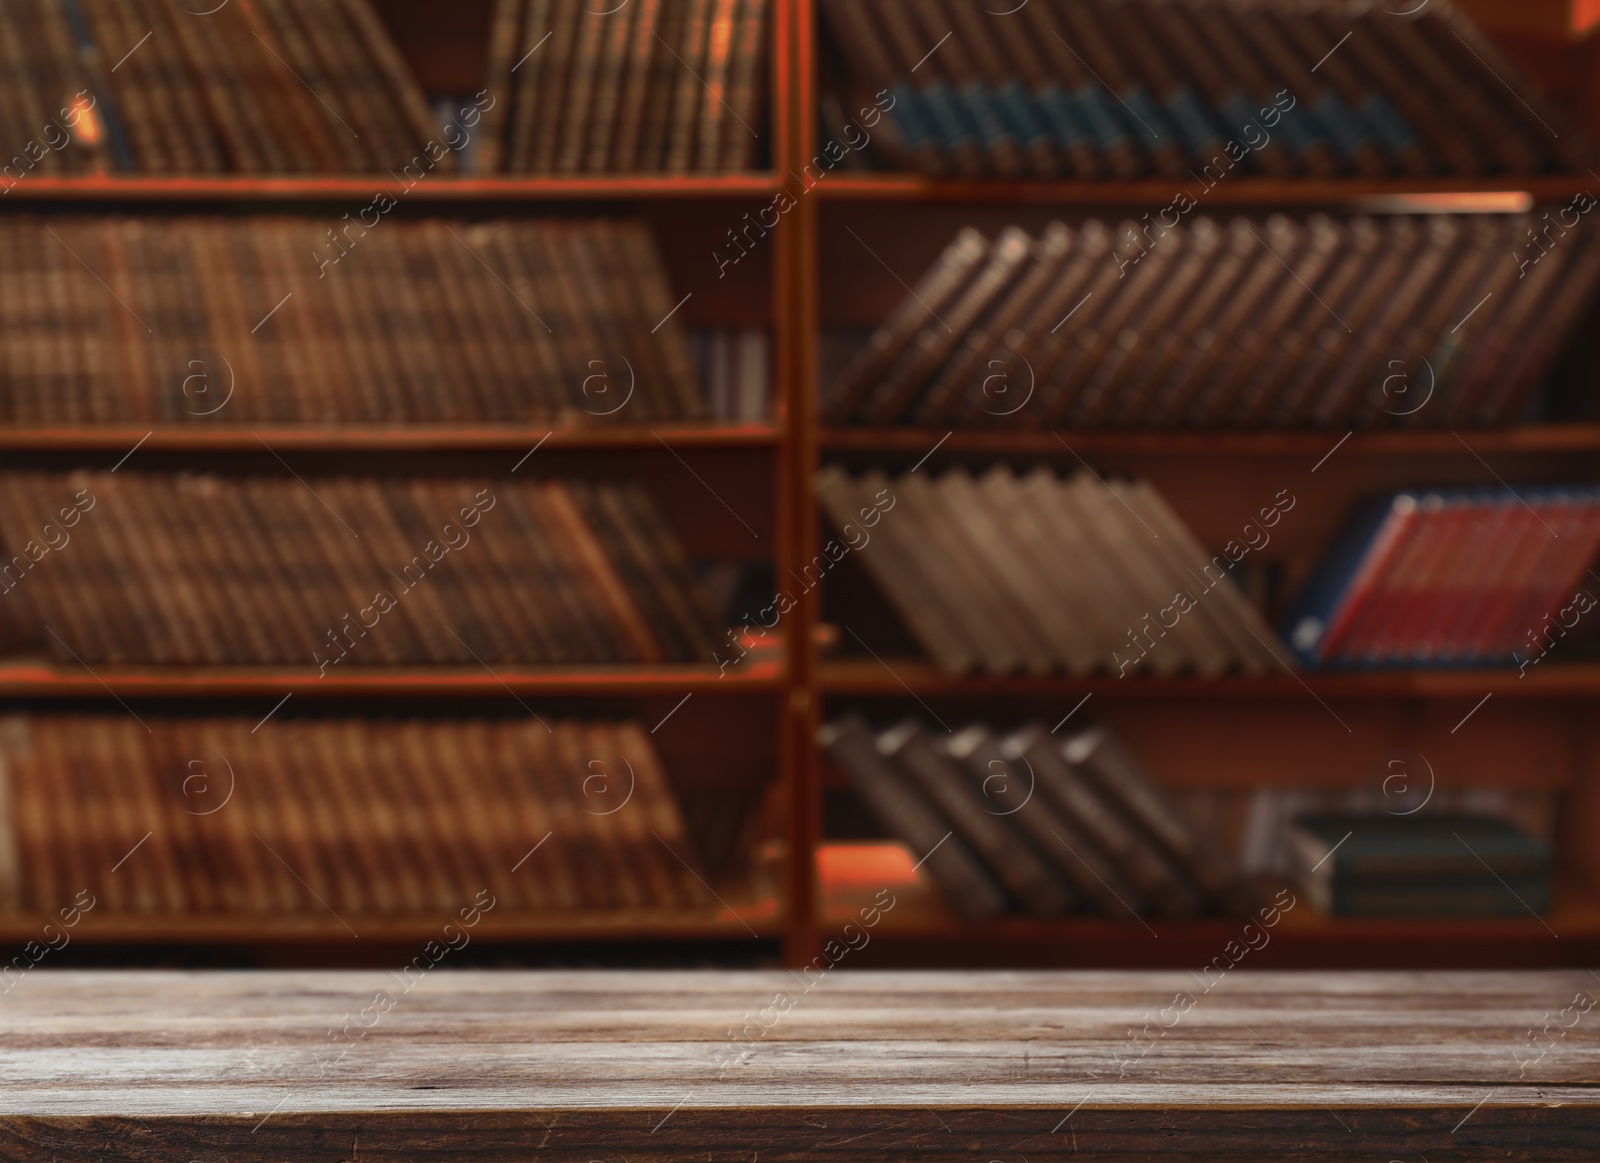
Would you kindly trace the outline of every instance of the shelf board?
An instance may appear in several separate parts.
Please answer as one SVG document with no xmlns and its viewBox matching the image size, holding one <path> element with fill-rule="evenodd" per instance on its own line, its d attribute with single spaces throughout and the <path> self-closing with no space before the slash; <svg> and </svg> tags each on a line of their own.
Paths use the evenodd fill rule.
<svg viewBox="0 0 1600 1163">
<path fill-rule="evenodd" d="M 1251 700 L 1265 699 L 1380 699 L 1409 698 L 1478 700 L 1491 693 L 1504 697 L 1600 697 L 1600 664 L 1578 664 L 1533 670 L 1521 679 L 1513 667 L 1446 670 L 1406 669 L 1345 673 L 1294 672 L 1254 676 L 1232 675 L 1221 677 L 1131 675 L 1121 679 L 1111 676 L 948 675 L 922 659 L 846 659 L 825 660 L 820 667 L 820 684 L 823 694 L 884 697 L 1069 698 L 1091 694 L 1115 698 Z"/>
<path fill-rule="evenodd" d="M 1055 430 L 982 428 L 957 430 L 902 427 L 836 427 L 823 429 L 819 440 L 824 451 L 923 454 L 938 446 L 940 452 L 1029 455 L 1034 456 L 1081 454 L 1149 456 L 1321 456 L 1338 446 L 1341 455 L 1470 455 L 1488 453 L 1600 452 L 1600 423 L 1548 423 L 1497 429 L 1453 431 L 1427 430 L 1359 430 L 1342 443 L 1340 430 L 1158 430 L 1118 429 Z"/>
<path fill-rule="evenodd" d="M 848 923 L 871 929 L 871 943 L 903 941 L 919 964 L 925 959 L 916 946 L 943 945 L 964 962 L 992 955 L 1002 963 L 1012 964 L 1017 949 L 1031 949 L 1052 963 L 1201 966 L 1240 939 L 1244 917 L 1216 916 L 1182 920 L 1078 915 L 1047 919 L 1015 915 L 968 923 L 952 912 L 913 853 L 899 841 L 839 841 L 820 844 L 815 857 L 821 892 L 819 919 L 822 932 L 839 934 Z M 1571 964 L 1600 945 L 1600 906 L 1594 892 L 1575 882 L 1557 882 L 1547 916 L 1433 917 L 1334 917 L 1317 913 L 1304 898 L 1282 913 L 1265 946 L 1247 955 L 1240 967 L 1259 967 L 1270 958 L 1277 966 L 1345 961 L 1370 964 L 1421 963 L 1450 965 L 1452 956 L 1468 955 L 1476 964 Z"/>
<path fill-rule="evenodd" d="M 829 200 L 972 204 L 1043 204 L 1091 206 L 1138 205 L 1168 205 L 1178 193 L 1187 193 L 1197 201 L 1197 214 L 1216 207 L 1337 205 L 1370 212 L 1399 211 L 1512 211 L 1526 209 L 1530 203 L 1562 199 L 1593 187 L 1594 181 L 1586 174 L 1511 175 L 1480 178 L 1286 179 L 1251 176 L 1225 177 L 1202 195 L 1193 192 L 1202 185 L 1198 180 L 1146 179 L 1123 181 L 1082 180 L 1034 181 L 945 179 L 904 172 L 827 174 L 811 191 Z"/>
<path fill-rule="evenodd" d="M 440 928 L 450 915 L 341 914 L 349 927 L 330 914 L 190 914 L 114 912 L 102 904 L 71 931 L 72 943 L 108 945 L 145 944 L 311 944 L 349 947 L 358 944 L 392 943 L 421 946 L 427 941 L 440 939 Z M 747 940 L 776 938 L 782 932 L 778 901 L 770 898 L 703 910 L 677 909 L 554 910 L 536 913 L 487 913 L 471 931 L 471 940 L 502 943 L 595 940 Z M 10 911 L 0 913 L 0 941 L 11 944 L 38 939 L 44 925 L 55 920 L 49 915 Z"/>
<path fill-rule="evenodd" d="M 536 445 L 552 450 L 695 449 L 775 448 L 780 431 L 772 425 L 751 423 L 629 425 L 596 423 L 555 428 L 537 424 L 389 424 L 267 423 L 252 425 L 194 423 L 100 424 L 34 426 L 0 425 L 0 451 L 125 451 L 142 441 L 143 449 L 186 451 L 251 451 L 297 449 L 404 451 L 416 450 L 525 452 Z"/>
<path fill-rule="evenodd" d="M 531 177 L 508 175 L 485 177 L 427 177 L 404 193 L 402 184 L 385 175 L 291 176 L 215 175 L 177 176 L 97 175 L 25 178 L 7 190 L 10 200 L 117 201 L 248 201 L 307 202 L 371 198 L 385 192 L 400 202 L 447 202 L 754 198 L 775 194 L 783 185 L 779 176 L 771 173 L 740 173 L 736 174 Z"/>
<path fill-rule="evenodd" d="M 673 695 L 779 689 L 784 675 L 781 660 L 752 660 L 720 677 L 716 667 L 700 665 L 603 665 L 555 668 L 504 665 L 491 672 L 482 667 L 334 669 L 319 679 L 314 667 L 161 667 L 97 666 L 92 673 L 86 668 L 16 660 L 0 663 L 0 697 L 100 697 L 108 694 L 133 698 L 279 697 L 292 694 L 303 697 L 501 697 L 507 694 L 553 697 Z"/>
</svg>

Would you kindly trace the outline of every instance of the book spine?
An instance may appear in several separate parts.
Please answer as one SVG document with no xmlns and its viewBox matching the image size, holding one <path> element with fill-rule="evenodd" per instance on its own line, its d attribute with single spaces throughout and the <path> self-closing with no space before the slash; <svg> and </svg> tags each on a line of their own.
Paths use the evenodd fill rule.
<svg viewBox="0 0 1600 1163">
<path fill-rule="evenodd" d="M 664 17 L 663 0 L 637 0 L 638 12 L 625 66 L 625 79 L 618 109 L 616 134 L 609 164 L 595 167 L 627 173 L 646 168 L 641 157 L 642 136 L 646 115 L 646 101 L 654 82 L 655 58 L 663 51 L 657 39 L 657 29 Z"/>
<path fill-rule="evenodd" d="M 728 89 L 729 116 L 734 120 L 725 133 L 719 168 L 731 172 L 745 171 L 753 168 L 761 139 L 760 112 L 765 104 L 760 86 L 766 71 L 765 31 L 768 0 L 741 0 Z"/>
<path fill-rule="evenodd" d="M 857 793 L 882 826 L 905 841 L 917 854 L 954 909 L 968 921 L 977 921 L 1000 914 L 1006 908 L 1006 897 L 964 842 L 916 789 L 909 779 L 880 753 L 870 729 L 859 716 L 853 714 L 819 729 L 819 741 L 832 760 L 849 776 Z"/>
<path fill-rule="evenodd" d="M 560 173 L 575 173 L 582 167 L 590 136 L 596 130 L 593 117 L 601 53 L 610 29 L 627 24 L 625 20 L 614 19 L 619 13 L 598 13 L 586 11 L 579 17 L 570 75 L 567 80 L 559 144 L 554 161 L 554 171 Z"/>
<path fill-rule="evenodd" d="M 736 28 L 737 0 L 714 0 L 708 24 L 703 81 L 704 95 L 700 113 L 692 168 L 702 171 L 717 170 L 723 141 L 734 128 L 730 125 L 727 105 L 729 72 Z"/>
<path fill-rule="evenodd" d="M 600 62 L 597 70 L 594 102 L 587 139 L 584 145 L 582 167 L 592 173 L 606 170 L 618 129 L 618 112 L 621 101 L 627 57 L 633 34 L 636 7 L 631 5 L 620 12 L 613 13 L 604 31 Z"/>
<path fill-rule="evenodd" d="M 509 114 L 514 98 L 512 68 L 520 54 L 522 19 L 528 0 L 495 0 L 490 29 L 484 87 L 495 101 L 482 115 L 478 131 L 479 143 L 474 167 L 481 173 L 497 173 L 504 168 L 508 153 L 506 135 Z"/>
<path fill-rule="evenodd" d="M 689 170 L 694 154 L 696 128 L 700 124 L 703 99 L 699 79 L 707 58 L 713 4 L 724 0 L 686 0 L 687 9 L 676 55 L 680 68 L 674 75 L 676 79 L 672 99 L 672 116 L 669 124 L 662 168 L 669 173 L 681 173 Z"/>
</svg>

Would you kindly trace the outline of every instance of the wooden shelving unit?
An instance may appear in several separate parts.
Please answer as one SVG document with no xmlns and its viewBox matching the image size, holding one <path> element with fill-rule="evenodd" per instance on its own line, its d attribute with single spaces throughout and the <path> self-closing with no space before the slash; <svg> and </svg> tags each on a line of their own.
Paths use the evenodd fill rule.
<svg viewBox="0 0 1600 1163">
<path fill-rule="evenodd" d="M 287 453 L 296 472 L 473 472 L 492 476 L 570 473 L 641 479 L 694 554 L 770 560 L 777 573 L 793 565 L 787 520 L 798 504 L 791 456 L 794 336 L 786 324 L 794 292 L 792 227 L 785 222 L 772 232 L 769 251 L 720 284 L 709 255 L 724 227 L 769 202 L 787 181 L 775 168 L 768 172 L 696 175 L 437 177 L 405 189 L 383 174 L 266 177 L 40 176 L 12 185 L 13 211 L 283 213 L 368 202 L 379 191 L 393 192 L 412 215 L 486 212 L 504 216 L 565 213 L 642 216 L 654 226 L 673 284 L 688 294 L 680 319 L 702 325 L 769 326 L 774 340 L 772 418 L 762 423 L 291 424 L 266 422 L 100 423 L 0 426 L 0 457 L 14 464 L 106 468 L 135 451 L 164 469 L 224 471 Z M 269 717 L 285 706 L 357 706 L 359 714 L 470 713 L 485 706 L 640 720 L 651 733 L 671 776 L 699 793 L 770 788 L 789 797 L 797 779 L 780 744 L 781 709 L 792 702 L 792 647 L 780 636 L 735 666 L 683 665 L 333 669 L 320 678 L 314 665 L 294 668 L 85 666 L 14 658 L 0 659 L 0 696 L 9 706 L 118 705 L 152 715 L 192 708 Z M 257 961 L 388 965 L 438 937 L 442 915 L 182 915 L 102 909 L 88 913 L 72 933 L 73 945 L 97 947 L 103 955 L 184 957 L 182 950 L 227 948 Z M 711 884 L 718 904 L 702 910 L 616 909 L 491 914 L 472 932 L 475 943 L 500 948 L 745 947 L 741 960 L 771 959 L 788 938 L 789 910 L 764 849 L 736 879 Z M 793 0 L 772 0 L 768 18 L 770 150 L 774 164 L 791 154 Z M 17 944 L 35 938 L 50 917 L 0 910 L 0 940 Z M 732 720 L 718 747 L 704 743 L 713 726 Z M 475 88 L 464 71 L 445 84 Z"/>
<path fill-rule="evenodd" d="M 825 323 L 869 324 L 890 305 L 873 288 L 840 296 L 824 260 L 830 231 L 861 214 L 908 253 L 941 245 L 957 215 L 1075 213 L 1170 202 L 1174 182 L 954 182 L 896 173 L 831 172 L 811 189 L 798 176 L 817 151 L 815 0 L 772 0 L 770 172 L 697 177 L 427 178 L 404 196 L 413 213 L 453 213 L 480 206 L 500 214 L 637 212 L 656 221 L 678 291 L 697 293 L 685 316 L 772 326 L 774 419 L 761 425 L 432 425 L 134 424 L 0 428 L 0 453 L 33 460 L 75 456 L 99 466 L 137 446 L 170 465 L 271 449 L 348 472 L 353 458 L 405 454 L 403 463 L 476 464 L 495 474 L 535 446 L 583 472 L 634 471 L 655 457 L 699 490 L 673 457 L 722 462 L 737 506 L 761 509 L 752 542 L 706 497 L 690 523 L 700 545 L 771 560 L 776 579 L 792 576 L 819 552 L 822 524 L 810 485 L 821 463 L 983 463 L 988 459 L 1112 462 L 1181 482 L 1183 502 L 1196 507 L 1280 488 L 1291 465 L 1307 495 L 1307 515 L 1283 541 L 1303 569 L 1359 490 L 1441 470 L 1452 479 L 1490 480 L 1494 472 L 1600 472 L 1600 423 L 1543 424 L 1498 431 L 1031 431 L 826 428 L 818 421 L 819 341 Z M 823 719 L 853 704 L 908 712 L 925 700 L 978 717 L 1006 705 L 1068 709 L 1087 696 L 1151 737 L 1204 718 L 1223 736 L 1270 737 L 1281 750 L 1269 766 L 1256 746 L 1240 778 L 1293 782 L 1325 742 L 1284 728 L 1332 703 L 1360 737 L 1453 748 L 1467 783 L 1517 779 L 1487 766 L 1510 761 L 1524 737 L 1504 728 L 1507 714 L 1531 714 L 1560 762 L 1542 779 L 1568 796 L 1562 825 L 1563 877 L 1557 910 L 1541 920 L 1334 921 L 1299 912 L 1274 941 L 1276 964 L 1575 964 L 1600 954 L 1600 844 L 1600 740 L 1591 720 L 1600 691 L 1600 665 L 1552 662 L 1521 680 L 1511 671 L 1466 670 L 1200 678 L 951 677 L 905 655 L 822 657 L 823 591 L 806 589 L 777 626 L 782 648 L 721 675 L 716 666 L 425 671 L 347 670 L 318 679 L 313 671 L 96 669 L 13 661 L 0 665 L 0 696 L 10 701 L 255 699 L 263 712 L 277 699 L 410 699 L 418 706 L 513 697 L 600 708 L 647 707 L 658 717 L 693 695 L 676 724 L 694 717 L 698 738 L 661 741 L 670 767 L 731 763 L 729 780 L 766 781 L 780 822 L 771 890 L 729 890 L 718 913 L 503 917 L 486 920 L 474 939 L 502 943 L 723 941 L 803 966 L 837 933 L 853 898 L 818 878 L 816 857 L 827 844 L 823 798 L 843 785 L 825 769 L 814 738 Z M 1231 918 L 1178 923 L 1090 918 L 962 926 L 915 882 L 862 963 L 1204 964 L 1238 929 Z M 1288 182 L 1241 176 L 1218 184 L 1202 203 L 1205 213 L 1311 207 L 1503 211 L 1597 187 L 1588 174 L 1481 180 Z M 381 175 L 298 178 L 30 178 L 11 189 L 9 203 L 26 207 L 218 206 L 265 209 L 363 199 L 392 184 Z M 236 921 L 129 915 L 86 921 L 81 939 L 104 945 L 292 945 L 334 950 L 352 939 L 331 917 Z M 769 204 L 782 191 L 793 200 L 753 260 L 723 282 L 705 253 L 738 212 Z M 433 937 L 433 918 L 350 918 L 363 938 L 412 943 Z M 1487 694 L 1481 757 L 1449 728 Z M 894 296 L 919 267 L 886 274 L 862 256 L 862 278 Z M 37 918 L 0 914 L 0 937 L 31 938 Z M 736 762 L 717 756 L 719 730 L 738 736 Z M 1338 459 L 1312 478 L 1313 465 L 1337 447 Z"/>
<path fill-rule="evenodd" d="M 950 676 L 894 647 L 864 656 L 849 635 L 828 636 L 839 654 L 822 657 L 807 623 L 803 716 L 806 731 L 852 706 L 881 721 L 933 711 L 952 726 L 982 718 L 1058 720 L 1070 712 L 1107 721 L 1163 777 L 1185 787 L 1266 784 L 1360 785 L 1390 749 L 1435 755 L 1456 785 L 1527 785 L 1559 789 L 1563 804 L 1556 843 L 1562 878 L 1549 916 L 1405 920 L 1327 918 L 1304 905 L 1278 931 L 1257 966 L 1490 966 L 1580 964 L 1600 953 L 1600 861 L 1593 854 L 1600 829 L 1600 734 L 1593 725 L 1600 665 L 1550 661 L 1521 679 L 1513 668 L 1324 673 L 1283 672 L 1258 677 Z M 1235 535 L 1225 513 L 1250 514 L 1250 499 L 1290 485 L 1305 507 L 1276 536 L 1292 591 L 1359 497 L 1401 485 L 1590 478 L 1600 472 L 1600 424 L 1543 423 L 1502 430 L 1220 431 L 929 429 L 820 426 L 810 396 L 798 400 L 795 451 L 811 467 L 831 462 L 903 472 L 913 466 L 1051 463 L 1065 470 L 1082 464 L 1149 476 L 1209 546 Z M 1166 205 L 1185 184 L 1164 180 L 1117 182 L 948 180 L 913 174 L 837 170 L 813 181 L 792 215 L 809 250 L 797 266 L 803 283 L 801 383 L 819 384 L 817 342 L 825 327 L 869 328 L 884 317 L 960 223 L 984 229 Z M 1044 921 L 1019 916 L 968 926 L 944 908 L 925 881 L 898 882 L 883 875 L 901 901 L 874 931 L 863 965 L 1071 965 L 1199 967 L 1237 936 L 1239 921 L 1222 917 L 1182 922 L 1086 917 Z M 1600 188 L 1600 177 L 1585 173 L 1475 179 L 1291 181 L 1233 175 L 1205 191 L 1196 212 L 1509 212 Z M 797 3 L 796 174 L 816 153 L 817 7 L 813 0 Z M 819 804 L 850 786 L 812 746 L 800 745 L 794 763 L 816 792 L 797 805 L 792 827 L 810 837 L 817 870 L 841 841 L 824 832 Z M 797 872 L 796 900 L 813 893 L 813 942 L 837 935 L 873 893 Z M 825 528 L 814 504 L 799 518 L 797 557 L 809 561 Z M 822 599 L 809 593 L 800 609 L 820 622 Z"/>
</svg>

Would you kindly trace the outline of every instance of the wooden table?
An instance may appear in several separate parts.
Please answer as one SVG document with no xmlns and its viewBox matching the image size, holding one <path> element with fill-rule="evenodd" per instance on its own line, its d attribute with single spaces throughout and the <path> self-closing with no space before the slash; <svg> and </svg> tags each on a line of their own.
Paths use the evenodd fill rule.
<svg viewBox="0 0 1600 1163">
<path fill-rule="evenodd" d="M 664 1160 L 1047 1159 L 1274 1160 L 1597 1160 L 1600 1150 L 1600 979 L 1586 971 L 1506 973 L 1229 972 L 1212 983 L 1183 972 L 851 973 L 844 964 L 808 979 L 784 972 L 456 972 L 444 964 L 409 978 L 377 972 L 53 972 L 41 964 L 0 997 L 0 1160 L 91 1158 L 238 1163 L 245 1160 Z"/>
</svg>

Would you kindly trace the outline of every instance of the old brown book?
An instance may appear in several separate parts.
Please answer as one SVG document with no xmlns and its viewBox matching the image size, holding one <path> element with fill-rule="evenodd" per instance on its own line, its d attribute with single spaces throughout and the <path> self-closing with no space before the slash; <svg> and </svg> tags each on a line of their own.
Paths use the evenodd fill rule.
<svg viewBox="0 0 1600 1163">
<path fill-rule="evenodd" d="M 1163 283 L 1127 318 L 1091 374 L 1066 418 L 1071 427 L 1099 426 L 1122 406 L 1129 378 L 1140 351 L 1148 348 L 1153 340 L 1171 332 L 1173 321 L 1185 301 L 1190 299 L 1203 277 L 1217 265 L 1218 252 L 1223 242 L 1220 229 L 1209 219 L 1201 218 L 1190 225 L 1182 252 L 1173 260 Z"/>
<path fill-rule="evenodd" d="M 1015 743 L 1032 766 L 1043 791 L 1115 866 L 1135 892 L 1136 910 L 1157 915 L 1190 916 L 1204 909 L 1204 899 L 1152 838 L 1143 831 L 1138 821 L 1124 814 L 1121 794 L 1109 792 L 1096 781 L 1085 778 L 1085 769 L 1071 758 L 1079 751 L 1070 749 L 1071 741 L 1080 735 L 1069 736 L 1068 742 L 1037 732 Z M 1101 728 L 1092 728 L 1093 737 L 1110 739 Z"/>
<path fill-rule="evenodd" d="M 548 130 L 549 117 L 543 96 L 547 83 L 545 79 L 552 59 L 549 52 L 555 33 L 552 8 L 554 0 L 526 0 L 526 15 L 522 27 L 522 37 L 516 51 L 517 59 L 510 72 L 512 90 L 506 97 L 512 104 L 508 111 L 506 169 L 512 172 L 528 172 L 533 168 L 537 137 Z"/>
<path fill-rule="evenodd" d="M 854 418 L 857 410 L 924 325 L 927 316 L 936 316 L 945 304 L 951 302 L 981 265 L 989 247 L 986 238 L 973 228 L 963 228 L 941 254 L 938 262 L 913 286 L 911 295 L 900 302 L 881 327 L 875 330 L 866 348 L 849 364 L 829 392 L 823 411 L 830 422 L 841 423 Z"/>
<path fill-rule="evenodd" d="M 959 342 L 977 323 L 997 297 L 1001 297 L 1025 267 L 1032 253 L 1031 238 L 1019 228 L 1009 227 L 990 245 L 986 263 L 938 316 L 926 321 L 891 365 L 883 373 L 859 407 L 864 419 L 882 424 L 896 420 L 948 358 Z"/>
<path fill-rule="evenodd" d="M 1026 405 L 1030 386 L 995 380 L 992 390 L 990 376 L 980 374 L 1005 367 L 1012 337 L 1021 338 L 1020 326 L 1058 276 L 1074 245 L 1074 232 L 1061 222 L 1052 223 L 1032 245 L 1027 268 L 1012 284 L 992 311 L 970 329 L 917 401 L 912 415 L 919 424 L 939 423 L 955 402 L 964 400 L 975 381 L 992 415 L 1004 416 Z"/>
<path fill-rule="evenodd" d="M 666 142 L 661 168 L 670 173 L 681 173 L 690 169 L 694 160 L 695 140 L 705 96 L 699 79 L 707 60 L 713 6 L 725 0 L 683 0 L 686 8 L 680 35 L 672 46 L 677 67 L 672 70 L 671 118 L 667 127 Z M 664 91 L 658 99 L 666 99 Z"/>
<path fill-rule="evenodd" d="M 720 160 L 711 167 L 733 172 L 753 169 L 761 136 L 760 112 L 766 103 L 760 90 L 760 82 L 764 79 L 766 58 L 766 17 L 769 0 L 740 0 L 727 88 L 727 112 L 730 120 L 724 129 Z"/>
<path fill-rule="evenodd" d="M 585 10 L 579 13 L 571 64 L 566 86 L 553 168 L 556 173 L 574 173 L 582 168 L 593 123 L 592 114 L 597 94 L 601 55 L 612 28 L 627 23 L 620 13 Z M 556 133 L 558 128 L 552 125 L 551 132 Z"/>
<path fill-rule="evenodd" d="M 1174 809 L 1136 758 L 1104 728 L 1094 727 L 1074 734 L 1061 744 L 1065 759 L 1087 775 L 1095 787 L 1161 846 L 1164 855 L 1178 864 L 1201 892 L 1218 902 L 1230 897 L 1235 874 Z"/>
<path fill-rule="evenodd" d="M 1085 384 L 1130 320 L 1159 292 L 1170 271 L 1188 249 L 1189 239 L 1175 230 L 1151 240 L 1133 221 L 1124 221 L 1117 232 L 1123 258 L 1099 271 L 1095 286 L 1097 302 L 1086 303 L 1082 318 L 1052 367 L 1039 369 L 1040 383 L 1033 405 L 1017 415 L 1029 423 L 1044 427 L 1057 426 L 1073 414 Z"/>
<path fill-rule="evenodd" d="M 625 76 L 625 69 L 632 41 L 634 20 L 638 13 L 638 6 L 632 5 L 611 14 L 603 31 L 599 62 L 596 69 L 594 94 L 589 126 L 582 147 L 581 168 L 591 171 L 604 171 L 618 130 L 617 119 Z"/>
<path fill-rule="evenodd" d="M 482 114 L 477 129 L 478 142 L 474 165 L 479 172 L 494 173 L 504 169 L 508 154 L 507 129 L 515 95 L 513 67 L 524 50 L 520 48 L 524 14 L 528 0 L 495 0 L 490 26 L 484 82 L 484 89 L 495 100 Z"/>
<path fill-rule="evenodd" d="M 1315 302 L 1306 302 L 1270 357 L 1257 366 L 1233 406 L 1233 421 L 1242 426 L 1257 426 L 1269 419 L 1275 403 L 1286 417 L 1300 410 L 1304 399 L 1313 399 L 1331 365 L 1349 358 L 1356 331 L 1366 325 L 1396 278 L 1417 259 L 1419 233 L 1408 219 L 1398 217 L 1370 232 L 1363 228 L 1373 224 L 1356 221 L 1351 232 L 1354 245 L 1344 253 L 1315 292 Z"/>
<path fill-rule="evenodd" d="M 708 22 L 700 113 L 695 142 L 693 168 L 704 171 L 717 170 L 725 138 L 738 127 L 732 124 L 728 109 L 728 84 L 734 46 L 738 0 L 713 0 Z"/>
<path fill-rule="evenodd" d="M 641 155 L 643 129 L 647 118 L 646 103 L 653 91 L 657 55 L 665 53 L 657 34 L 671 7 L 671 0 L 637 0 L 632 35 L 628 44 L 617 114 L 616 130 L 608 157 L 592 164 L 592 168 L 631 173 L 646 168 Z"/>
<path fill-rule="evenodd" d="M 1075 896 L 1003 817 L 990 814 L 982 797 L 955 761 L 939 750 L 917 719 L 908 719 L 877 736 L 877 747 L 943 816 L 1005 888 L 1028 912 L 1043 916 L 1057 915 L 1071 908 Z"/>
</svg>

